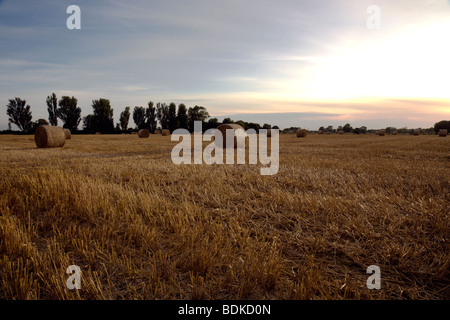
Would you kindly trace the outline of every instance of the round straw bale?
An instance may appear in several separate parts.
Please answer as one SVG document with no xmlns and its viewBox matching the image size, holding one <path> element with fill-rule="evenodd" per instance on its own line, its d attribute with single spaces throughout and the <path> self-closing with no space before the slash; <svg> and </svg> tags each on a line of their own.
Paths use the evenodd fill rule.
<svg viewBox="0 0 450 320">
<path fill-rule="evenodd" d="M 170 130 L 166 129 L 163 129 L 161 133 L 163 137 L 164 136 L 169 136 L 170 134 Z"/>
<path fill-rule="evenodd" d="M 394 131 L 390 134 L 395 135 L 399 134 L 398 133 L 397 131 Z"/>
<path fill-rule="evenodd" d="M 446 137 L 448 133 L 448 130 L 446 129 L 440 129 L 438 135 L 439 133 L 439 137 Z"/>
<path fill-rule="evenodd" d="M 216 145 L 220 147 L 225 148 L 227 147 L 226 142 L 226 131 L 231 129 L 232 131 L 233 129 L 234 144 L 234 148 L 240 147 L 244 147 L 242 145 L 238 144 L 238 137 L 246 136 L 246 133 L 243 127 L 237 124 L 222 124 L 217 127 L 217 130 L 221 131 L 222 137 L 222 145 L 220 146 L 218 140 L 215 140 Z M 245 144 L 245 139 L 244 142 Z"/>
<path fill-rule="evenodd" d="M 101 132 L 96 132 L 96 135 L 101 135 Z"/>
<path fill-rule="evenodd" d="M 149 138 L 150 132 L 146 129 L 142 129 L 138 131 L 138 137 L 141 138 Z"/>
<path fill-rule="evenodd" d="M 63 129 L 60 127 L 56 126 L 42 125 L 37 128 L 35 132 L 35 143 L 38 148 L 50 148 L 63 147 L 66 140 L 66 136 Z"/>
<path fill-rule="evenodd" d="M 324 130 L 320 130 L 319 129 L 318 134 L 324 134 Z"/>
<path fill-rule="evenodd" d="M 70 129 L 65 128 L 63 129 L 65 134 L 66 140 L 70 140 L 71 138 L 71 133 Z"/>
<path fill-rule="evenodd" d="M 420 130 L 416 129 L 414 129 L 413 134 L 415 136 L 419 136 L 420 134 Z"/>
<path fill-rule="evenodd" d="M 340 135 L 343 135 L 345 133 L 343 132 L 345 131 L 342 130 L 338 131 L 339 136 Z"/>
<path fill-rule="evenodd" d="M 299 137 L 306 137 L 308 133 L 307 130 L 303 129 L 298 129 L 296 133 L 296 136 Z"/>
<path fill-rule="evenodd" d="M 161 130 L 155 130 L 154 134 L 161 134 Z"/>
<path fill-rule="evenodd" d="M 382 129 L 378 131 L 377 134 L 379 136 L 385 136 L 386 132 L 386 130 L 384 129 Z"/>
</svg>

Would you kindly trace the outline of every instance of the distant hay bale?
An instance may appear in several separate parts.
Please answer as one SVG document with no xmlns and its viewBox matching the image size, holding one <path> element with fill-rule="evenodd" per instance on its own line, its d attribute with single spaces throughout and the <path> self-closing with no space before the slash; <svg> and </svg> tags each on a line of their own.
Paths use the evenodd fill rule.
<svg viewBox="0 0 450 320">
<path fill-rule="evenodd" d="M 338 131 L 339 136 L 340 135 L 343 135 L 345 133 L 343 132 L 345 131 L 342 130 Z"/>
<path fill-rule="evenodd" d="M 399 133 L 397 131 L 393 131 L 392 134 L 393 135 L 397 135 Z"/>
<path fill-rule="evenodd" d="M 415 136 L 419 136 L 420 134 L 420 130 L 416 129 L 414 129 L 413 134 Z"/>
<path fill-rule="evenodd" d="M 133 134 L 134 135 L 139 133 L 134 131 L 130 134 Z"/>
<path fill-rule="evenodd" d="M 141 138 L 149 138 L 150 134 L 149 130 L 145 129 L 142 129 L 138 131 L 138 137 Z"/>
<path fill-rule="evenodd" d="M 155 130 L 154 134 L 161 134 L 161 130 Z"/>
<path fill-rule="evenodd" d="M 171 134 L 170 131 L 171 130 L 165 129 L 164 130 L 163 129 L 161 133 L 162 135 L 163 136 L 169 136 Z"/>
<path fill-rule="evenodd" d="M 448 133 L 448 130 L 446 129 L 440 129 L 438 134 L 440 138 L 441 137 L 446 137 Z"/>
<path fill-rule="evenodd" d="M 65 134 L 66 140 L 70 140 L 71 138 L 71 131 L 68 129 L 65 128 L 63 129 Z"/>
<path fill-rule="evenodd" d="M 101 135 L 101 132 L 96 132 L 96 135 Z"/>
<path fill-rule="evenodd" d="M 219 141 L 215 140 L 216 145 L 225 149 L 227 147 L 226 142 L 226 131 L 231 129 L 232 131 L 233 129 L 234 144 L 234 148 L 241 147 L 243 147 L 242 146 L 238 144 L 238 138 L 244 137 L 244 143 L 246 134 L 244 128 L 241 126 L 237 124 L 222 124 L 217 127 L 217 130 L 221 131 L 222 137 L 222 146 L 219 145 Z"/>
<path fill-rule="evenodd" d="M 386 134 L 386 130 L 384 129 L 382 129 L 378 131 L 377 134 L 379 136 L 385 136 Z"/>
<path fill-rule="evenodd" d="M 37 128 L 35 132 L 35 143 L 38 148 L 53 148 L 64 147 L 66 140 L 66 136 L 63 128 L 56 126 L 42 125 Z"/>
<path fill-rule="evenodd" d="M 306 137 L 308 133 L 307 130 L 303 129 L 298 129 L 296 133 L 296 135 L 298 138 L 302 137 Z"/>
<path fill-rule="evenodd" d="M 320 130 L 319 129 L 318 134 L 324 134 L 325 133 L 324 130 Z"/>
</svg>

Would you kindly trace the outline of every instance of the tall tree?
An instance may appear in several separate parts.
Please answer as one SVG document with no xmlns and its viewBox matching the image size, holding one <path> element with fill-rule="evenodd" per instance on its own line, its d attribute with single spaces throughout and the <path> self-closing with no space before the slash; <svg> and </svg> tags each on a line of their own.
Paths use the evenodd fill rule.
<svg viewBox="0 0 450 320">
<path fill-rule="evenodd" d="M 9 99 L 9 102 L 7 106 L 7 114 L 9 118 L 9 122 L 15 124 L 19 129 L 23 131 L 27 131 L 31 129 L 32 124 L 31 119 L 32 121 L 32 114 L 30 110 L 30 106 L 26 104 L 26 100 L 23 100 L 17 97 L 14 99 Z"/>
<path fill-rule="evenodd" d="M 149 131 L 153 133 L 154 132 L 155 132 L 157 126 L 157 122 L 156 107 L 154 107 L 154 105 L 152 101 L 149 101 L 148 104 L 148 109 L 147 107 L 145 112 L 146 122 L 146 126 Z"/>
<path fill-rule="evenodd" d="M 130 116 L 130 108 L 131 107 L 127 106 L 124 111 L 120 114 L 120 126 L 122 130 L 127 130 Z"/>
<path fill-rule="evenodd" d="M 57 97 L 55 93 L 53 93 L 49 96 L 47 96 L 46 103 L 49 116 L 49 124 L 53 126 L 57 126 L 58 120 L 58 104 Z"/>
<path fill-rule="evenodd" d="M 81 120 L 81 109 L 77 105 L 77 99 L 74 97 L 62 96 L 58 103 L 59 107 L 57 110 L 57 116 L 64 122 L 63 127 L 68 129 L 72 131 L 72 132 L 76 131 Z"/>
<path fill-rule="evenodd" d="M 98 131 L 104 133 L 112 132 L 114 129 L 113 113 L 113 109 L 111 108 L 110 101 L 107 99 L 100 98 L 100 99 L 92 101 L 92 106 L 94 113 L 94 120 L 96 124 Z"/>
<path fill-rule="evenodd" d="M 443 120 L 436 123 L 435 124 L 433 128 L 436 133 L 438 133 L 440 129 L 447 129 L 450 133 L 450 120 Z"/>
<path fill-rule="evenodd" d="M 208 117 L 209 119 L 209 114 L 205 108 L 201 106 L 196 106 L 193 108 L 189 108 L 188 113 L 188 119 L 189 129 L 192 133 L 194 129 L 194 122 L 197 121 L 202 121 L 202 124 Z"/>
<path fill-rule="evenodd" d="M 145 123 L 146 119 L 146 112 L 144 107 L 140 106 L 136 106 L 133 111 L 133 119 L 138 129 L 144 129 L 146 125 Z"/>
<path fill-rule="evenodd" d="M 162 129 L 168 129 L 169 125 L 168 120 L 168 106 L 164 103 L 157 103 L 156 111 L 156 115 Z"/>
<path fill-rule="evenodd" d="M 177 118 L 178 126 L 179 128 L 188 129 L 188 118 L 187 109 L 185 105 L 183 104 L 179 104 L 177 114 Z"/>
<path fill-rule="evenodd" d="M 177 121 L 176 104 L 172 102 L 172 103 L 169 104 L 168 111 L 168 129 L 172 132 L 177 129 Z"/>
</svg>

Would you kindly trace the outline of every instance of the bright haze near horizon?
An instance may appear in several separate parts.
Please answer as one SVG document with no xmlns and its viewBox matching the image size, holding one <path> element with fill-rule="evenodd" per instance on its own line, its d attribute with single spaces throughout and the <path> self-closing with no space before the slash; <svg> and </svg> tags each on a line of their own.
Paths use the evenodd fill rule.
<svg viewBox="0 0 450 320">
<path fill-rule="evenodd" d="M 21 97 L 30 105 L 34 121 L 40 118 L 48 119 L 45 98 L 53 92 L 58 96 L 76 96 L 83 117 L 92 112 L 92 100 L 103 98 L 110 99 L 116 124 L 125 106 L 147 106 L 148 101 L 204 106 L 212 117 L 272 124 L 284 128 L 294 126 L 316 130 L 321 126 L 350 124 L 355 127 L 364 125 L 370 128 L 397 127 L 431 127 L 437 121 L 450 119 L 450 1 L 440 0 L 345 0 L 241 0 L 75 1 L 40 1 L 0 0 L 0 131 L 7 128 L 6 106 L 10 98 Z M 70 30 L 66 27 L 67 7 L 74 4 L 81 8 L 81 30 Z M 380 9 L 380 29 L 369 28 L 367 23 L 374 15 L 368 8 L 373 5 Z"/>
</svg>

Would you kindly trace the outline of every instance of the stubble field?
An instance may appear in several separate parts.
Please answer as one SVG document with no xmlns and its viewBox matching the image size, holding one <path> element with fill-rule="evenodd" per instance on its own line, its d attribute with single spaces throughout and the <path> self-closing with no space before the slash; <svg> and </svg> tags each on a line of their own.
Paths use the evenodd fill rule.
<svg viewBox="0 0 450 320">
<path fill-rule="evenodd" d="M 280 169 L 275 176 L 261 176 L 258 165 L 173 165 L 170 155 L 175 142 L 160 135 L 152 135 L 147 139 L 140 139 L 135 135 L 73 135 L 62 149 L 37 149 L 32 136 L 0 135 L 0 299 L 448 299 L 450 295 L 449 205 L 450 149 L 449 139 L 434 136 L 310 135 L 306 138 L 297 138 L 293 135 L 280 135 Z M 65 271 L 72 264 L 81 268 L 81 290 L 69 290 L 65 284 L 69 276 Z M 375 264 L 381 269 L 381 290 L 368 290 L 366 268 Z"/>
</svg>

